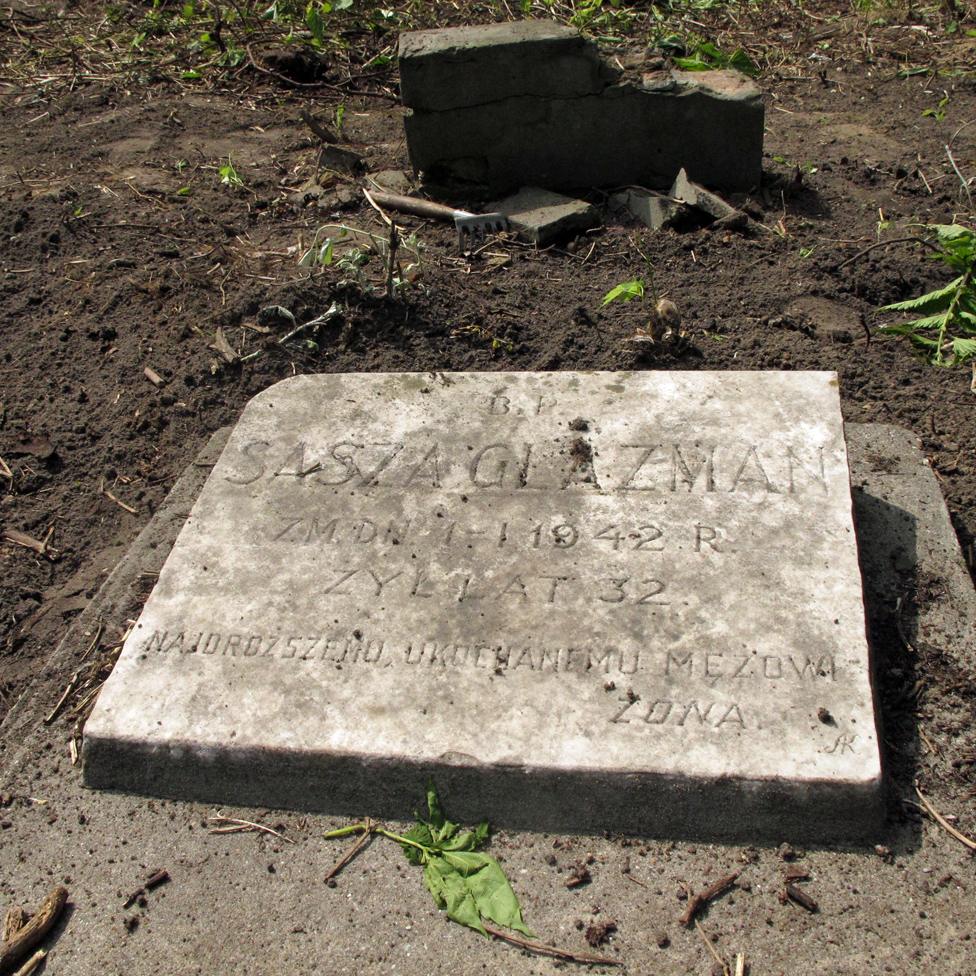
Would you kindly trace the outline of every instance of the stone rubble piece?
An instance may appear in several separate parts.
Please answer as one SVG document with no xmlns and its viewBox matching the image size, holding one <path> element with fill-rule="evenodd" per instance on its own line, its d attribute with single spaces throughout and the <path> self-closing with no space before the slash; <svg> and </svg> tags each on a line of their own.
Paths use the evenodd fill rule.
<svg viewBox="0 0 976 976">
<path fill-rule="evenodd" d="M 600 219 L 598 211 L 592 204 L 536 187 L 525 187 L 514 195 L 491 205 L 490 209 L 508 217 L 510 227 L 522 238 L 540 247 L 544 247 L 599 225 Z"/>
<path fill-rule="evenodd" d="M 718 220 L 728 218 L 740 212 L 720 197 L 689 179 L 683 167 L 677 175 L 670 191 L 670 197 L 702 212 Z"/>
<path fill-rule="evenodd" d="M 611 195 L 609 202 L 612 209 L 619 213 L 626 212 L 652 230 L 656 231 L 671 226 L 687 209 L 683 203 L 668 196 L 640 188 L 630 188 Z"/>
<path fill-rule="evenodd" d="M 550 21 L 528 20 L 518 22 L 407 32 L 400 36 L 398 52 L 401 94 L 403 106 L 420 111 L 440 111 L 481 105 L 514 96 L 532 95 L 542 98 L 570 98 L 598 93 L 619 77 L 620 71 L 603 61 L 595 45 L 574 30 Z"/>
<path fill-rule="evenodd" d="M 250 400 L 206 481 L 84 729 L 84 776 L 87 786 L 183 799 L 387 818 L 403 817 L 431 775 L 456 818 L 539 830 L 775 840 L 876 838 L 882 815 L 880 766 L 846 449 L 835 372 L 617 372 L 337 374 L 300 376 L 275 385 Z"/>
<path fill-rule="evenodd" d="M 655 72 L 629 78 L 596 60 L 595 49 L 572 29 L 541 21 L 405 33 L 400 37 L 399 60 L 403 101 L 411 111 L 404 120 L 411 163 L 428 183 L 483 186 L 496 195 L 527 184 L 553 189 L 637 185 L 665 191 L 683 166 L 693 181 L 719 189 L 744 192 L 760 183 L 764 112 L 761 92 L 751 80 L 735 71 Z"/>
</svg>

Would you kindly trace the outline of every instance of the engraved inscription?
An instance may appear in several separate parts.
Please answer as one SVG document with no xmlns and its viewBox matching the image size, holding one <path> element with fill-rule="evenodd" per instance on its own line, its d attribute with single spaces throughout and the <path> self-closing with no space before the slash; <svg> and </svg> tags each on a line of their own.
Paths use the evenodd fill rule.
<svg viewBox="0 0 976 976">
<path fill-rule="evenodd" d="M 647 702 L 641 700 L 639 696 L 628 696 L 618 699 L 624 705 L 609 719 L 612 724 L 632 724 L 653 727 L 668 726 L 680 728 L 693 727 L 721 730 L 736 729 L 742 731 L 759 727 L 753 720 L 747 723 L 742 706 L 738 703 L 695 700 L 689 701 L 666 698 L 657 698 Z"/>
<path fill-rule="evenodd" d="M 422 490 L 444 488 L 490 491 L 589 490 L 696 495 L 722 494 L 745 498 L 802 495 L 809 500 L 828 496 L 825 447 L 817 445 L 784 445 L 642 441 L 602 444 L 568 436 L 545 442 L 497 437 L 467 444 L 463 455 L 457 447 L 419 437 L 409 443 L 366 439 L 348 435 L 315 447 L 303 441 L 277 445 L 263 440 L 247 442 L 238 449 L 233 471 L 224 478 L 233 485 L 248 486 L 262 479 L 298 479 L 306 489 L 325 488 Z M 495 398 L 489 415 L 498 416 L 511 410 L 511 403 L 504 394 Z M 524 417 L 536 416 L 548 406 L 542 402 L 537 411 L 528 404 Z"/>
</svg>

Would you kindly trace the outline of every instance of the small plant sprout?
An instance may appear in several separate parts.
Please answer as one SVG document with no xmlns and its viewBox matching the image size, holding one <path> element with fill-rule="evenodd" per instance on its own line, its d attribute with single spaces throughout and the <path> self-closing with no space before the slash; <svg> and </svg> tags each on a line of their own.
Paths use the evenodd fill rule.
<svg viewBox="0 0 976 976">
<path fill-rule="evenodd" d="M 898 324 L 882 326 L 879 331 L 886 334 L 903 336 L 922 353 L 931 365 L 949 367 L 976 360 L 976 244 L 976 231 L 954 223 L 950 225 L 930 225 L 928 229 L 935 232 L 939 248 L 934 257 L 957 272 L 957 277 L 943 287 L 916 298 L 883 306 L 879 312 L 897 311 L 915 313 L 918 317 Z"/>
<path fill-rule="evenodd" d="M 226 162 L 218 167 L 218 171 L 222 184 L 240 188 L 244 187 L 243 181 L 238 174 L 233 164 L 232 159 L 228 156 Z"/>
</svg>

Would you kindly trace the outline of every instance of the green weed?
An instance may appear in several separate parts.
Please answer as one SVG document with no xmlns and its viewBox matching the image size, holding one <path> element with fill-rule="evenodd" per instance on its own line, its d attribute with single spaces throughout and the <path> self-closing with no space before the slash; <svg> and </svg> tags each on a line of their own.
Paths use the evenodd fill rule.
<svg viewBox="0 0 976 976">
<path fill-rule="evenodd" d="M 976 233 L 971 228 L 955 225 L 931 225 L 928 229 L 935 232 L 939 248 L 934 257 L 958 273 L 957 277 L 945 286 L 913 299 L 883 306 L 879 312 L 897 311 L 917 313 L 919 317 L 899 324 L 882 326 L 879 331 L 886 334 L 904 336 L 934 366 L 950 367 L 976 359 Z"/>
<path fill-rule="evenodd" d="M 532 936 L 523 920 L 519 901 L 497 860 L 480 850 L 487 842 L 490 830 L 487 822 L 479 823 L 473 830 L 465 830 L 445 817 L 435 787 L 431 783 L 427 790 L 428 818 L 417 815 L 415 825 L 402 836 L 368 821 L 331 831 L 324 835 L 327 840 L 359 834 L 375 833 L 399 843 L 409 863 L 423 868 L 423 879 L 437 906 L 452 920 L 487 936 L 486 921 Z"/>
</svg>

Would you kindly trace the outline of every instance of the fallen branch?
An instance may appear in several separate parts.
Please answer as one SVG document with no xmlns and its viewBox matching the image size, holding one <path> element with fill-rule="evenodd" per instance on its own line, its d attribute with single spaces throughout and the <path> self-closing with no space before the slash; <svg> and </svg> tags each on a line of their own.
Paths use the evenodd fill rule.
<svg viewBox="0 0 976 976">
<path fill-rule="evenodd" d="M 698 913 L 711 901 L 726 892 L 737 880 L 741 872 L 735 872 L 716 881 L 701 892 L 690 897 L 686 910 L 678 920 L 681 925 L 689 927 Z"/>
<path fill-rule="evenodd" d="M 608 957 L 588 953 L 562 949 L 522 937 L 514 932 L 496 927 L 482 918 L 482 923 L 486 931 L 495 938 L 505 941 L 532 952 L 563 960 L 593 965 L 603 965 L 620 966 L 625 965 L 622 961 Z"/>
<path fill-rule="evenodd" d="M 0 458 L 0 475 L 13 482 L 14 478 L 12 471 L 1 456 Z"/>
<path fill-rule="evenodd" d="M 962 833 L 946 820 L 934 807 L 931 803 L 924 795 L 916 784 L 915 790 L 924 809 L 938 824 L 952 836 L 961 842 L 971 851 L 976 851 L 976 841 Z"/>
<path fill-rule="evenodd" d="M 32 919 L 16 931 L 10 939 L 4 941 L 0 947 L 0 974 L 12 973 L 16 965 L 28 956 L 31 952 L 48 933 L 57 921 L 67 901 L 68 891 L 64 886 L 57 886 L 49 893 Z"/>
</svg>

